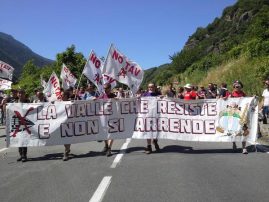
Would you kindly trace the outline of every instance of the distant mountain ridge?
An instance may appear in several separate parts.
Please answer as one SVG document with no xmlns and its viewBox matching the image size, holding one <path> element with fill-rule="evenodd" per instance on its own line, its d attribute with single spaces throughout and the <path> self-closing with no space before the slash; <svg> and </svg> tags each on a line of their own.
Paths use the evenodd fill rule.
<svg viewBox="0 0 269 202">
<path fill-rule="evenodd" d="M 15 39 L 10 35 L 0 32 L 0 60 L 5 62 L 9 64 L 15 68 L 14 73 L 16 77 L 20 77 L 19 76 L 22 71 L 23 66 L 25 65 L 27 61 L 32 60 L 33 60 L 33 63 L 39 67 L 40 67 L 53 63 L 54 61 L 43 57 L 35 53 L 28 47 Z"/>
</svg>

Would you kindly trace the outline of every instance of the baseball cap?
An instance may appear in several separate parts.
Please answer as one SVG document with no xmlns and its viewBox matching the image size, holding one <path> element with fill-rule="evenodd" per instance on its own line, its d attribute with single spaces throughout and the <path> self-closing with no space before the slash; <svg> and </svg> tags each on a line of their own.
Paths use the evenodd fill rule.
<svg viewBox="0 0 269 202">
<path fill-rule="evenodd" d="M 192 88 L 192 85 L 188 83 L 188 84 L 185 85 L 184 88 Z"/>
</svg>

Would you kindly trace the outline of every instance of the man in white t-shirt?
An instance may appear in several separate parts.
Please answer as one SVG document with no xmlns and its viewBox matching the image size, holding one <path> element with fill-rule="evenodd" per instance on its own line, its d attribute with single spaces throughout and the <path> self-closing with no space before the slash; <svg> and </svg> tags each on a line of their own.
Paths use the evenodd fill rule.
<svg viewBox="0 0 269 202">
<path fill-rule="evenodd" d="M 263 118 L 263 123 L 266 124 L 267 124 L 267 119 L 269 112 L 269 80 L 268 78 L 265 82 L 266 89 L 264 89 L 262 96 L 263 98 L 263 102 L 262 109 L 264 120 Z"/>
</svg>

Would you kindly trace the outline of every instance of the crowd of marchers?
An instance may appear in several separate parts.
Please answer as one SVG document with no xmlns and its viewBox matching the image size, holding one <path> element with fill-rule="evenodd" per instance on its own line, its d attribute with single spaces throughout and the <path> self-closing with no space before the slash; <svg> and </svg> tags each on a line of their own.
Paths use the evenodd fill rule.
<svg viewBox="0 0 269 202">
<path fill-rule="evenodd" d="M 79 100 L 111 99 L 119 99 L 133 97 L 166 97 L 186 100 L 205 99 L 228 99 L 231 97 L 245 97 L 247 96 L 243 89 L 243 82 L 237 80 L 232 83 L 232 90 L 229 91 L 226 83 L 222 83 L 220 87 L 210 82 L 207 87 L 188 84 L 176 88 L 171 84 L 165 87 L 157 86 L 153 83 L 149 83 L 146 89 L 139 88 L 136 95 L 132 95 L 131 91 L 122 89 L 122 87 L 113 89 L 109 83 L 103 85 L 104 92 L 100 94 L 96 90 L 95 86 L 92 84 L 88 84 L 87 87 L 81 87 L 77 89 L 71 87 L 67 90 L 61 89 L 61 97 L 62 101 Z M 8 103 L 38 103 L 47 102 L 47 98 L 44 94 L 41 89 L 36 89 L 33 96 L 29 97 L 23 89 L 15 90 L 17 89 L 12 89 L 10 95 L 0 94 L 0 105 L 1 113 L 0 120 L 1 124 L 5 124 L 5 117 L 6 107 Z M 267 124 L 267 120 L 269 113 L 269 78 L 264 83 L 265 87 L 262 94 L 262 99 L 259 105 L 263 116 L 263 123 Z M 156 152 L 162 151 L 161 150 L 157 139 L 147 139 L 147 145 L 145 149 L 145 153 L 148 154 L 152 153 L 152 145 L 154 145 Z M 104 147 L 102 151 L 108 157 L 112 155 L 112 150 L 113 140 L 104 140 Z M 19 156 L 18 161 L 27 162 L 27 147 L 19 147 Z M 65 161 L 69 159 L 71 149 L 71 145 L 64 145 L 65 150 L 63 156 L 63 160 Z M 242 153 L 247 154 L 246 142 L 242 142 Z M 235 142 L 233 142 L 233 150 L 237 151 L 237 146 Z"/>
</svg>

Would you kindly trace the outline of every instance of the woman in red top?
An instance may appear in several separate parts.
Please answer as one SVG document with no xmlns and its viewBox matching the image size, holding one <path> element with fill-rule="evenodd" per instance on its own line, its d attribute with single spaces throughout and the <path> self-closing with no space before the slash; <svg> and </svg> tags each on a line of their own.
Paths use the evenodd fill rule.
<svg viewBox="0 0 269 202">
<path fill-rule="evenodd" d="M 242 91 L 243 86 L 242 82 L 241 82 L 237 80 L 233 84 L 233 88 L 234 88 L 230 96 L 231 97 L 236 97 L 234 98 L 242 97 L 246 97 L 246 95 L 243 91 L 243 89 Z M 243 148 L 242 153 L 244 154 L 248 154 L 248 152 L 246 148 L 246 141 L 242 141 L 242 150 Z M 237 143 L 233 142 L 233 150 L 236 150 L 237 148 L 236 144 Z M 244 127 L 246 132 L 247 126 L 244 125 L 243 127 L 243 129 Z"/>
<path fill-rule="evenodd" d="M 233 87 L 234 88 L 231 94 L 231 97 L 246 97 L 246 94 L 243 92 L 242 87 L 243 89 L 243 84 L 239 81 L 238 80 L 234 82 Z"/>
</svg>

